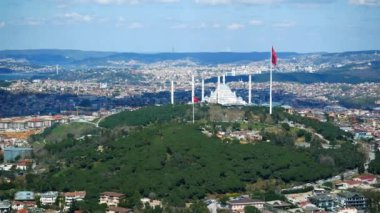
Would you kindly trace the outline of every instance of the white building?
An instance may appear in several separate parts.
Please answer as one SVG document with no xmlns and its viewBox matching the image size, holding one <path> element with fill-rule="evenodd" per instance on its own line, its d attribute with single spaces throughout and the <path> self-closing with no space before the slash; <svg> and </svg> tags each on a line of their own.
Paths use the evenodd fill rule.
<svg viewBox="0 0 380 213">
<path fill-rule="evenodd" d="M 64 193 L 65 198 L 65 202 L 67 206 L 70 206 L 71 204 L 74 200 L 77 201 L 83 201 L 86 195 L 86 191 L 75 191 L 73 192 L 68 192 Z"/>
<path fill-rule="evenodd" d="M 51 191 L 43 193 L 42 193 L 40 197 L 40 201 L 42 205 L 51 205 L 55 203 L 58 196 L 58 192 L 56 191 Z"/>
<path fill-rule="evenodd" d="M 124 194 L 115 192 L 104 192 L 100 194 L 99 204 L 105 204 L 109 207 L 117 207 L 122 198 L 126 197 L 125 196 Z"/>
<path fill-rule="evenodd" d="M 240 97 L 237 97 L 236 92 L 232 92 L 232 91 L 228 85 L 224 84 L 220 84 L 220 81 L 218 76 L 218 85 L 216 89 L 216 90 L 211 92 L 210 96 L 206 97 L 205 96 L 205 101 L 209 103 L 215 103 L 223 105 L 244 105 L 248 104 Z"/>
</svg>

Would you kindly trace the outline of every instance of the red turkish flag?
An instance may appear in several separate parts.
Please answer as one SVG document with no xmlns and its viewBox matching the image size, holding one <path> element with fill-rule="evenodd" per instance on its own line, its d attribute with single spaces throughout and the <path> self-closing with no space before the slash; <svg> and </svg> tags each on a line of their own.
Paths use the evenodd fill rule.
<svg viewBox="0 0 380 213">
<path fill-rule="evenodd" d="M 194 103 L 198 103 L 199 101 L 199 100 L 195 95 L 194 97 Z"/>
<path fill-rule="evenodd" d="M 271 63 L 275 66 L 277 65 L 277 55 L 272 45 L 272 54 L 270 55 L 272 55 L 271 59 Z"/>
</svg>

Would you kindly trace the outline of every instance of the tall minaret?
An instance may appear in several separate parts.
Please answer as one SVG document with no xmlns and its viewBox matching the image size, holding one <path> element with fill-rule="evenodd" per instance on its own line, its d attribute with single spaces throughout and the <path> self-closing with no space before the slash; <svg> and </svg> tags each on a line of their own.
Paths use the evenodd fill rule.
<svg viewBox="0 0 380 213">
<path fill-rule="evenodd" d="M 174 82 L 172 79 L 171 84 L 171 103 L 173 106 L 174 102 Z"/>
<path fill-rule="evenodd" d="M 217 103 L 219 103 L 220 93 L 220 76 L 218 76 L 217 85 Z"/>
<path fill-rule="evenodd" d="M 192 75 L 192 97 L 191 95 L 192 100 L 191 103 L 194 104 L 195 90 L 195 84 L 194 75 Z"/>
<path fill-rule="evenodd" d="M 226 84 L 226 75 L 224 73 L 223 78 L 223 84 Z"/>
<path fill-rule="evenodd" d="M 60 74 L 59 73 L 59 68 L 57 64 L 56 66 L 56 75 Z"/>
<path fill-rule="evenodd" d="M 248 90 L 248 102 L 249 106 L 252 102 L 251 103 L 252 96 L 252 92 L 251 94 L 252 90 L 252 86 L 251 88 L 252 84 L 251 75 L 249 75 Z"/>
<path fill-rule="evenodd" d="M 204 102 L 204 91 L 205 93 L 204 88 L 204 78 L 202 78 L 202 91 L 201 98 L 201 102 Z"/>
</svg>

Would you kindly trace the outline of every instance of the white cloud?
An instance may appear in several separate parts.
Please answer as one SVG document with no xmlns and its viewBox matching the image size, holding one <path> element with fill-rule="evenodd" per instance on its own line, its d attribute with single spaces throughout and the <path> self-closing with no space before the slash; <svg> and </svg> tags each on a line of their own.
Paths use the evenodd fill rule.
<svg viewBox="0 0 380 213">
<path fill-rule="evenodd" d="M 280 22 L 274 23 L 273 26 L 274 27 L 284 28 L 288 28 L 296 26 L 296 22 L 294 21 L 282 21 Z"/>
<path fill-rule="evenodd" d="M 229 25 L 228 24 L 227 29 L 232 30 L 239 30 L 244 28 L 246 26 L 238 23 L 234 23 Z"/>
<path fill-rule="evenodd" d="M 214 25 L 213 23 L 211 27 L 214 28 L 221 28 L 221 25 L 217 23 L 214 23 Z"/>
<path fill-rule="evenodd" d="M 138 29 L 143 28 L 143 24 L 142 24 L 138 22 L 133 22 L 129 24 L 128 27 L 130 29 Z"/>
<path fill-rule="evenodd" d="M 185 24 L 181 23 L 183 24 L 177 24 L 172 26 L 171 28 L 176 29 L 185 29 L 189 27 L 187 26 L 189 25 Z"/>
<path fill-rule="evenodd" d="M 231 3 L 231 0 L 195 0 L 195 3 L 199 4 L 214 5 L 227 4 Z"/>
<path fill-rule="evenodd" d="M 121 27 L 125 25 L 126 23 L 126 22 L 125 18 L 120 16 L 120 18 L 119 16 L 116 22 L 116 27 Z"/>
<path fill-rule="evenodd" d="M 110 5 L 114 4 L 118 5 L 125 4 L 136 4 L 140 3 L 140 0 L 88 0 L 88 2 L 97 3 L 97 4 L 106 5 Z"/>
<path fill-rule="evenodd" d="M 198 4 L 211 5 L 217 5 L 236 4 L 255 5 L 276 4 L 292 4 L 300 6 L 307 5 L 319 5 L 321 4 L 334 2 L 336 0 L 193 0 L 194 2 Z M 369 1 L 379 1 L 377 0 L 366 0 Z"/>
<path fill-rule="evenodd" d="M 263 24 L 264 23 L 260 20 L 253 19 L 249 21 L 249 24 L 255 26 L 259 26 Z"/>
<path fill-rule="evenodd" d="M 268 4 L 277 3 L 285 1 L 286 0 L 194 0 L 196 4 L 214 5 L 230 4 L 234 3 L 243 4 L 250 4 L 254 5 L 263 4 Z"/>
<path fill-rule="evenodd" d="M 6 24 L 4 21 L 0 21 L 0 28 L 3 28 Z"/>
<path fill-rule="evenodd" d="M 36 26 L 41 25 L 45 23 L 45 19 L 32 17 L 28 17 L 24 19 L 19 22 L 22 25 Z"/>
<path fill-rule="evenodd" d="M 61 18 L 68 22 L 90 22 L 94 20 L 94 17 L 89 15 L 85 15 L 74 12 L 69 12 L 71 13 L 66 13 L 61 16 L 60 18 Z"/>
<path fill-rule="evenodd" d="M 247 4 L 270 4 L 283 2 L 285 0 L 239 0 L 240 3 Z"/>
<path fill-rule="evenodd" d="M 348 0 L 350 4 L 362 5 L 369 6 L 380 6 L 380 0 Z"/>
<path fill-rule="evenodd" d="M 75 3 L 90 3 L 102 5 L 133 5 L 143 3 L 175 3 L 181 1 L 179 0 L 71 0 Z"/>
</svg>

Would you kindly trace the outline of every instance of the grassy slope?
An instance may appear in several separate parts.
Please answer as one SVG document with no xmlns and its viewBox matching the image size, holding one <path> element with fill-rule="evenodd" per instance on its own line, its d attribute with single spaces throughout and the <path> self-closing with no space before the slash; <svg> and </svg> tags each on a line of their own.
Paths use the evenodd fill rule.
<svg viewBox="0 0 380 213">
<path fill-rule="evenodd" d="M 77 122 L 79 123 L 75 123 L 65 124 L 59 125 L 44 133 L 44 139 L 47 141 L 53 142 L 60 141 L 64 140 L 69 135 L 73 135 L 74 137 L 75 138 L 89 134 L 94 133 L 96 129 L 94 125 L 86 123 L 81 123 Z"/>
</svg>

